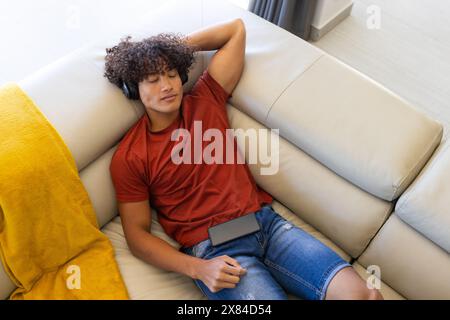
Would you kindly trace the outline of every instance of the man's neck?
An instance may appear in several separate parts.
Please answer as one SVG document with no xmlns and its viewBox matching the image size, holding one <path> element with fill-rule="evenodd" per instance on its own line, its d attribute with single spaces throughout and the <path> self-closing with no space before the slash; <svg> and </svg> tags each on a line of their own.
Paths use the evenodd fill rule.
<svg viewBox="0 0 450 320">
<path fill-rule="evenodd" d="M 156 132 L 161 131 L 168 127 L 176 120 L 180 117 L 180 110 L 177 110 L 171 113 L 163 113 L 152 110 L 147 110 L 147 115 L 150 121 L 149 120 L 150 126 L 150 131 L 152 132 Z"/>
</svg>

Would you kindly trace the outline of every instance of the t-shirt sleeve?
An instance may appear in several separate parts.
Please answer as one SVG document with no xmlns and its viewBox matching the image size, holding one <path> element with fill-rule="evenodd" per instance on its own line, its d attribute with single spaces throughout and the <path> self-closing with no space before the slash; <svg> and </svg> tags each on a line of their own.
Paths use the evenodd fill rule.
<svg viewBox="0 0 450 320">
<path fill-rule="evenodd" d="M 140 171 L 138 160 L 129 160 L 123 153 L 116 153 L 113 157 L 110 166 L 110 171 L 116 195 L 116 199 L 121 202 L 130 202 L 141 201 L 149 199 L 148 187 L 139 171 Z"/>
<path fill-rule="evenodd" d="M 232 97 L 232 94 L 229 94 L 209 73 L 207 69 L 206 69 L 196 82 L 191 91 L 190 94 L 195 97 L 207 97 L 211 98 L 217 102 L 220 106 L 225 106 L 228 99 Z"/>
</svg>

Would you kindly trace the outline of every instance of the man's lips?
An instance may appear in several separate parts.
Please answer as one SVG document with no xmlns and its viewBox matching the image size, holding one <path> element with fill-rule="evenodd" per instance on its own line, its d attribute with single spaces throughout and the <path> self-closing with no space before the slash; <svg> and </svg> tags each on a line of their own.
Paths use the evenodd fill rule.
<svg viewBox="0 0 450 320">
<path fill-rule="evenodd" d="M 162 100 L 164 101 L 173 100 L 173 97 L 174 99 L 177 95 L 176 94 L 172 94 L 172 95 L 167 96 L 161 99 Z"/>
</svg>

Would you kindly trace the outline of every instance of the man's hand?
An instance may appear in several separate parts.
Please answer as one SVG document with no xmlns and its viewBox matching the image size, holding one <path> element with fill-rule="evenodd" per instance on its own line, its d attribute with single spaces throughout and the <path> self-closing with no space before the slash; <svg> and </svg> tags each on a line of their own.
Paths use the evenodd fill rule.
<svg viewBox="0 0 450 320">
<path fill-rule="evenodd" d="M 226 22 L 213 25 L 189 34 L 186 38 L 188 44 L 195 47 L 199 51 L 218 50 L 212 58 L 208 67 L 208 71 L 212 78 L 218 82 L 227 92 L 231 94 L 239 81 L 243 70 L 244 65 L 246 38 L 246 30 L 243 20 L 239 18 Z"/>
<path fill-rule="evenodd" d="M 200 259 L 196 267 L 195 278 L 201 280 L 209 289 L 213 293 L 217 292 L 224 288 L 235 288 L 239 281 L 241 276 L 246 274 L 246 269 L 242 268 L 236 260 L 228 256 L 225 255 L 217 257 L 208 260 Z"/>
</svg>

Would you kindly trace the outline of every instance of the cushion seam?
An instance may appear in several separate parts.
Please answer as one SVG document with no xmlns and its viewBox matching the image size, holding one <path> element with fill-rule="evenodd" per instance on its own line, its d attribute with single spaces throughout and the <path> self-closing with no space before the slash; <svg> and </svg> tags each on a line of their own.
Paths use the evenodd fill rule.
<svg viewBox="0 0 450 320">
<path fill-rule="evenodd" d="M 436 141 L 437 141 L 439 136 L 442 136 L 443 129 L 441 125 L 440 129 L 437 134 L 433 137 L 432 142 L 430 145 L 426 150 L 420 157 L 416 164 L 411 168 L 410 172 L 415 171 L 420 164 L 421 164 L 425 157 L 430 151 L 431 149 L 436 150 L 439 145 L 439 144 L 433 146 Z M 404 176 L 399 182 L 399 183 L 393 185 L 394 189 L 394 191 L 392 195 L 393 198 L 390 200 L 394 200 L 395 195 L 400 188 L 404 186 L 403 185 L 406 179 L 410 177 L 409 173 L 408 175 Z M 411 181 L 412 183 L 415 179 L 420 173 L 420 169 L 415 176 Z M 426 164 L 426 162 L 425 161 L 424 168 Z M 432 152 L 430 156 L 431 158 L 432 154 Z"/>
<path fill-rule="evenodd" d="M 280 98 L 292 85 L 295 82 L 302 76 L 312 67 L 323 57 L 326 55 L 324 54 L 322 54 L 315 60 L 302 72 L 291 81 L 282 91 L 271 105 L 268 110 L 264 121 L 264 124 L 266 124 L 271 111 L 273 107 Z"/>
</svg>

